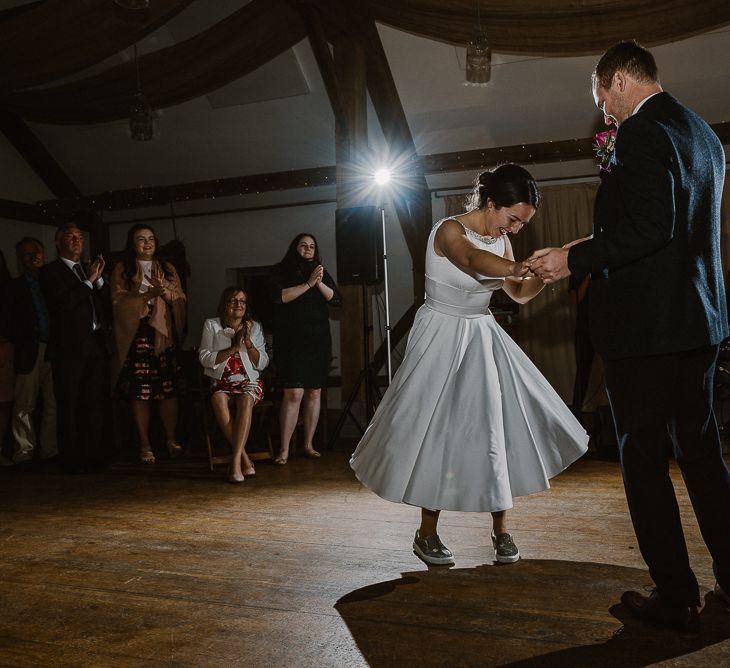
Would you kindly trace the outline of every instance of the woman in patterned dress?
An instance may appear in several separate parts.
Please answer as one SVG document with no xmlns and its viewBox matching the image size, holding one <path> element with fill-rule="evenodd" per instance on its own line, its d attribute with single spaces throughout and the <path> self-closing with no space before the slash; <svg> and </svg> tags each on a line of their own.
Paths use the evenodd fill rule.
<svg viewBox="0 0 730 668">
<path fill-rule="evenodd" d="M 175 437 L 177 418 L 177 365 L 176 356 L 178 334 L 184 326 L 186 298 L 174 267 L 157 258 L 157 238 L 153 229 L 148 225 L 138 224 L 129 229 L 123 260 L 116 265 L 112 273 L 111 282 L 115 344 L 113 363 L 113 385 L 117 395 L 129 400 L 133 419 L 140 439 L 140 461 L 145 464 L 155 464 L 155 458 L 149 438 L 150 405 L 153 400 L 158 403 L 168 451 L 171 456 L 177 456 L 182 450 Z"/>
<path fill-rule="evenodd" d="M 232 459 L 228 474 L 228 482 L 239 483 L 255 475 L 255 469 L 245 450 L 251 424 L 253 407 L 263 398 L 263 385 L 260 373 L 268 364 L 269 359 L 265 349 L 264 335 L 260 323 L 252 320 L 247 309 L 247 295 L 241 287 L 233 286 L 225 289 L 220 298 L 216 318 L 207 319 L 204 324 L 199 351 L 199 359 L 207 376 L 211 377 L 211 401 L 217 422 L 232 448 Z M 231 404 L 235 405 L 235 415 L 231 416 Z"/>
</svg>

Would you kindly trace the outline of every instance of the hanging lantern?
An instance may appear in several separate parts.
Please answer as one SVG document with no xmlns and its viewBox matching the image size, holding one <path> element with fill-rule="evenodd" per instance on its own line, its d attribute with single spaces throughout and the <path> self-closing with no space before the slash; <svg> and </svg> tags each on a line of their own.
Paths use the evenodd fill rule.
<svg viewBox="0 0 730 668">
<path fill-rule="evenodd" d="M 474 37 L 466 44 L 466 80 L 465 85 L 484 86 L 490 81 L 491 75 L 491 48 L 488 43 L 486 35 L 479 25 L 475 30 Z"/>
</svg>

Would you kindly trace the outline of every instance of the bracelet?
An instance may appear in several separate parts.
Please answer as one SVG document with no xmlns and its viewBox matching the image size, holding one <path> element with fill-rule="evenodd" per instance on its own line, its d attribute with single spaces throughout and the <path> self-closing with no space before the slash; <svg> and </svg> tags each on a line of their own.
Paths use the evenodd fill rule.
<svg viewBox="0 0 730 668">
<path fill-rule="evenodd" d="M 306 281 L 306 286 L 307 284 L 309 290 L 310 289 L 313 287 L 308 283 L 310 282 Z"/>
</svg>

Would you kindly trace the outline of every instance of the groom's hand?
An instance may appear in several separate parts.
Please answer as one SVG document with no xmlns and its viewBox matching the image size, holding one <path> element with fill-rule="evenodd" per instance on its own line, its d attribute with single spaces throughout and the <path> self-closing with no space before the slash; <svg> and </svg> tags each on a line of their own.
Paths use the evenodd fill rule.
<svg viewBox="0 0 730 668">
<path fill-rule="evenodd" d="M 552 283 L 567 277 L 570 273 L 568 266 L 568 249 L 558 248 L 546 248 L 534 252 L 526 261 L 527 265 L 533 273 L 543 280 L 544 283 Z"/>
</svg>

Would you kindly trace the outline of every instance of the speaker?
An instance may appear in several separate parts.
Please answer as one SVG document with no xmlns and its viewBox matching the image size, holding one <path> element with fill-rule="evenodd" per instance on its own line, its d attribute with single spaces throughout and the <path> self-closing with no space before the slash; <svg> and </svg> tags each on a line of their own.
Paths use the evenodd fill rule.
<svg viewBox="0 0 730 668">
<path fill-rule="evenodd" d="M 336 252 L 338 284 L 342 285 L 379 284 L 383 279 L 383 246 L 380 208 L 373 206 L 363 206 L 339 209 L 336 212 Z"/>
</svg>

